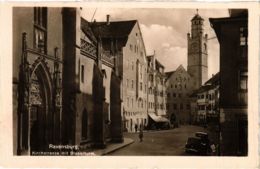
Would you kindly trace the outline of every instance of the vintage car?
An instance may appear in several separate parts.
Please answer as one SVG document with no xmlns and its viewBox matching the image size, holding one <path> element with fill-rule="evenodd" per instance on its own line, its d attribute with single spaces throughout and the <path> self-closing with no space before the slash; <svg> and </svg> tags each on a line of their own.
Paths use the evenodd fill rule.
<svg viewBox="0 0 260 169">
<path fill-rule="evenodd" d="M 189 137 L 186 143 L 185 148 L 185 152 L 188 153 L 192 153 L 198 155 L 209 155 L 210 153 L 210 142 L 208 136 L 208 134 L 204 132 L 196 132 L 195 135 L 195 137 Z"/>
</svg>

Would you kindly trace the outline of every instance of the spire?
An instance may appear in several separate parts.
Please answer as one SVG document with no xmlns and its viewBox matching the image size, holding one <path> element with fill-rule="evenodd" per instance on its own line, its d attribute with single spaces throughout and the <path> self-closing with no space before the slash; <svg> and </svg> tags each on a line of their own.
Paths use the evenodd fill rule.
<svg viewBox="0 0 260 169">
<path fill-rule="evenodd" d="M 204 20 L 199 14 L 199 9 L 196 9 L 196 13 L 194 17 L 193 16 L 192 20 Z"/>
</svg>

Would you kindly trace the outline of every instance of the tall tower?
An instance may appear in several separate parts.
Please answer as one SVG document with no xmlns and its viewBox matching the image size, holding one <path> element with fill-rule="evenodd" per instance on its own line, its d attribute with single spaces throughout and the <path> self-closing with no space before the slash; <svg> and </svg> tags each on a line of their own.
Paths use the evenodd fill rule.
<svg viewBox="0 0 260 169">
<path fill-rule="evenodd" d="M 194 89 L 198 89 L 208 78 L 208 55 L 207 40 L 208 36 L 206 33 L 204 36 L 204 23 L 203 25 L 204 19 L 198 14 L 198 10 L 197 9 L 197 14 L 192 18 L 191 23 L 191 34 L 189 33 L 187 34 L 188 46 L 188 67 L 187 69 L 189 74 L 193 77 L 194 85 Z"/>
</svg>

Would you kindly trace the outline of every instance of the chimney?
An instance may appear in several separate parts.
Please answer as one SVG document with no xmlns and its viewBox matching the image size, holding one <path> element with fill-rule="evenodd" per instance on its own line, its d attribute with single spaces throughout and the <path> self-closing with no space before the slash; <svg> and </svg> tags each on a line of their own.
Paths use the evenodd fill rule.
<svg viewBox="0 0 260 169">
<path fill-rule="evenodd" d="M 110 15 L 107 15 L 107 25 L 111 24 L 110 23 Z"/>
</svg>

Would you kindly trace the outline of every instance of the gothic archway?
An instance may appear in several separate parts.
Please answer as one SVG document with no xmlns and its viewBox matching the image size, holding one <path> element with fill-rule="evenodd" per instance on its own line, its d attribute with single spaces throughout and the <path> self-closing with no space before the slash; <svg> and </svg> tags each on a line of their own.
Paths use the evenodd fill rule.
<svg viewBox="0 0 260 169">
<path fill-rule="evenodd" d="M 51 110 L 52 110 L 51 104 L 52 102 L 52 95 L 51 78 L 48 70 L 45 64 L 40 62 L 36 65 L 35 65 L 31 74 L 30 83 L 30 105 L 29 130 L 30 148 L 31 152 L 34 151 L 43 151 L 47 149 L 47 144 L 51 142 L 53 136 L 52 131 L 53 126 L 52 119 L 53 115 Z"/>
</svg>

